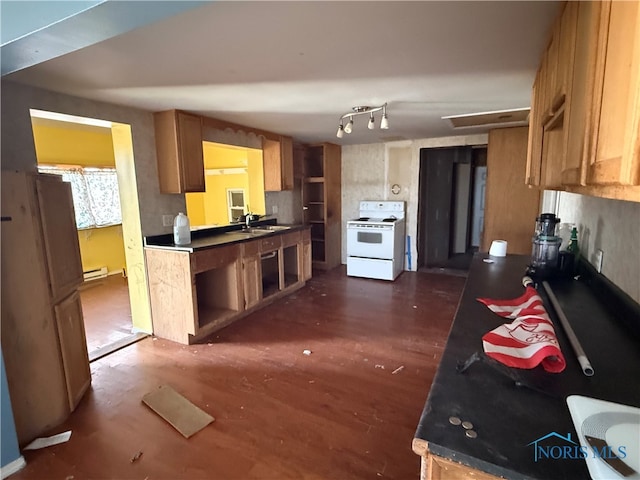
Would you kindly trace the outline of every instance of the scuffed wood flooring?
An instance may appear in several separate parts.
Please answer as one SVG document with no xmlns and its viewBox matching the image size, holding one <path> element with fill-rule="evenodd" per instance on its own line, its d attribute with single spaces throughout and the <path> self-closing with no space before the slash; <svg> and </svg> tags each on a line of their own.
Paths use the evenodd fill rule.
<svg viewBox="0 0 640 480">
<path fill-rule="evenodd" d="M 72 430 L 71 441 L 44 450 L 23 452 L 28 465 L 11 479 L 222 479 L 419 479 L 419 458 L 411 451 L 411 442 L 441 355 L 465 279 L 452 276 L 405 272 L 394 283 L 347 277 L 343 266 L 327 273 L 317 273 L 304 289 L 231 325 L 201 344 L 186 346 L 150 337 L 92 363 L 93 386 L 69 420 L 49 433 Z M 187 440 L 140 401 L 144 394 L 167 383 L 217 420 Z M 134 462 L 130 461 L 140 450 L 143 454 Z"/>
</svg>

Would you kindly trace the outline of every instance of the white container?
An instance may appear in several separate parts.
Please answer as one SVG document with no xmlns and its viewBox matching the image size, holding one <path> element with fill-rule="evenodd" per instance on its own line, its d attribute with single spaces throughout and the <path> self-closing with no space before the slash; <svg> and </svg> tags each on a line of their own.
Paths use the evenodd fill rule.
<svg viewBox="0 0 640 480">
<path fill-rule="evenodd" d="M 490 256 L 498 257 L 502 257 L 506 256 L 507 252 L 507 241 L 503 240 L 494 240 L 491 245 L 489 252 Z"/>
<path fill-rule="evenodd" d="M 183 213 L 181 212 L 175 217 L 174 222 L 173 232 L 174 236 L 174 245 L 186 245 L 191 243 L 191 236 L 189 218 Z"/>
</svg>

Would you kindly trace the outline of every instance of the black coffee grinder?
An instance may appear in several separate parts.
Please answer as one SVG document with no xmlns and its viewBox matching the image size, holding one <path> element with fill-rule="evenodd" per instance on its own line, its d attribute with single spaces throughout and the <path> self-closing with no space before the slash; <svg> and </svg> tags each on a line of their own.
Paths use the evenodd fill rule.
<svg viewBox="0 0 640 480">
<path fill-rule="evenodd" d="M 535 280 L 543 280 L 557 275 L 559 264 L 559 251 L 562 240 L 557 234 L 556 228 L 561 219 L 550 213 L 542 213 L 536 220 L 535 234 L 532 239 L 532 250 L 531 263 L 528 267 L 527 274 Z"/>
</svg>

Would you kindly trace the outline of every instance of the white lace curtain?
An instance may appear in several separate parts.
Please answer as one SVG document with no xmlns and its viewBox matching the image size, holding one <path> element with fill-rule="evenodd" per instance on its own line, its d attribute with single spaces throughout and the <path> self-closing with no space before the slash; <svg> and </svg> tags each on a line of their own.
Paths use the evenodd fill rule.
<svg viewBox="0 0 640 480">
<path fill-rule="evenodd" d="M 71 183 L 77 229 L 85 229 L 122 224 L 121 210 L 116 170 L 112 168 L 76 167 L 38 166 L 39 172 L 44 173 L 61 175 L 63 180 Z"/>
</svg>

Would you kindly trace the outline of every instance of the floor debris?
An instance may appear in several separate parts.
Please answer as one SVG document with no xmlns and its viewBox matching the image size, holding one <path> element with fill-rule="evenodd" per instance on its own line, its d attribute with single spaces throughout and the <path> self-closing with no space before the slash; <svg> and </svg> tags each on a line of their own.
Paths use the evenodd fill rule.
<svg viewBox="0 0 640 480">
<path fill-rule="evenodd" d="M 70 439 L 72 431 L 67 431 L 62 433 L 48 437 L 44 437 L 38 438 L 34 440 L 25 447 L 24 446 L 24 450 L 35 450 L 55 445 L 66 442 Z"/>
<path fill-rule="evenodd" d="M 141 451 L 137 451 L 130 460 L 131 463 L 133 463 L 140 459 L 140 458 L 143 454 L 143 452 Z"/>
<path fill-rule="evenodd" d="M 202 429 L 214 421 L 215 419 L 185 398 L 168 385 L 164 385 L 143 396 L 142 401 L 157 414 L 169 423 L 185 437 L 188 438 Z"/>
<path fill-rule="evenodd" d="M 405 367 L 403 366 L 404 365 L 400 366 L 393 371 L 392 374 L 394 374 L 394 375 L 402 371 Z"/>
<path fill-rule="evenodd" d="M 375 366 L 376 370 L 377 368 L 381 369 L 385 369 L 385 366 L 380 364 L 376 364 Z"/>
<path fill-rule="evenodd" d="M 312 351 L 311 353 L 311 350 L 305 349 L 304 351 L 303 349 L 303 354 L 308 356 L 311 355 Z"/>
</svg>

